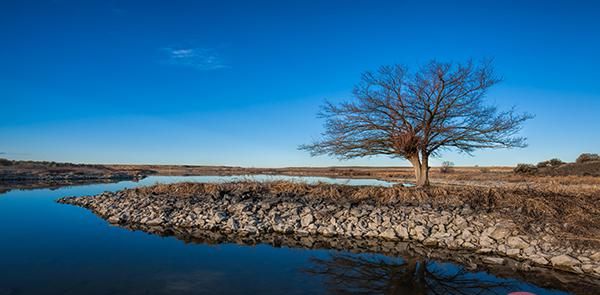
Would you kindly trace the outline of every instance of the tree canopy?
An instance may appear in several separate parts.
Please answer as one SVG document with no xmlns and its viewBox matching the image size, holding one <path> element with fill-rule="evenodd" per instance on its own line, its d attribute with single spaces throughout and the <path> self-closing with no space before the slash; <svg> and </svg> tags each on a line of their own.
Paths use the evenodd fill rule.
<svg viewBox="0 0 600 295">
<path fill-rule="evenodd" d="M 354 100 L 336 104 L 328 102 L 324 105 L 319 116 L 325 119 L 325 130 L 321 138 L 310 144 L 300 146 L 300 149 L 309 150 L 313 156 L 326 154 L 345 159 L 377 155 L 385 155 L 405 158 L 414 165 L 418 185 L 428 185 L 428 160 L 431 155 L 437 156 L 442 150 L 453 149 L 470 154 L 476 149 L 526 147 L 525 138 L 517 135 L 524 121 L 531 118 L 531 114 L 517 114 L 514 108 L 502 111 L 495 106 L 486 104 L 484 100 L 487 90 L 501 80 L 495 76 L 491 62 L 455 64 L 432 61 L 412 74 L 407 68 L 401 65 L 383 66 L 377 71 L 364 73 L 353 91 Z"/>
</svg>

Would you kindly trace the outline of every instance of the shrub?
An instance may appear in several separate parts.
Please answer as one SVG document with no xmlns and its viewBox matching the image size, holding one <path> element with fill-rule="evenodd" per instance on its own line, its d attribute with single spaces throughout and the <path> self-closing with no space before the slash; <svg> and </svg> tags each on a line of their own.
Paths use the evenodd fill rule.
<svg viewBox="0 0 600 295">
<path fill-rule="evenodd" d="M 490 171 L 491 170 L 487 167 L 482 167 L 478 170 L 482 173 L 489 173 Z"/>
<path fill-rule="evenodd" d="M 535 174 L 538 170 L 539 169 L 535 166 L 531 164 L 519 164 L 512 170 L 517 174 Z"/>
<path fill-rule="evenodd" d="M 14 163 L 12 161 L 4 158 L 0 158 L 0 166 L 10 166 Z"/>
<path fill-rule="evenodd" d="M 449 161 L 444 161 L 442 164 L 441 168 L 440 166 L 440 172 L 443 173 L 449 173 L 453 172 L 453 169 L 454 163 Z"/>
<path fill-rule="evenodd" d="M 550 165 L 549 161 L 541 161 L 543 162 L 539 162 L 536 166 L 538 168 L 545 168 L 550 166 Z"/>
<path fill-rule="evenodd" d="M 551 167 L 553 168 L 561 166 L 561 165 L 565 163 L 559 159 L 555 158 L 552 159 L 547 161 L 544 161 L 540 162 L 536 165 L 538 169 L 539 168 L 544 168 Z"/>
<path fill-rule="evenodd" d="M 557 158 L 554 158 L 548 161 L 550 166 L 553 167 L 558 167 L 564 164 L 565 163 L 561 160 Z"/>
<path fill-rule="evenodd" d="M 576 159 L 576 163 L 583 163 L 587 162 L 600 161 L 600 155 L 596 154 L 588 153 L 583 153 Z"/>
</svg>

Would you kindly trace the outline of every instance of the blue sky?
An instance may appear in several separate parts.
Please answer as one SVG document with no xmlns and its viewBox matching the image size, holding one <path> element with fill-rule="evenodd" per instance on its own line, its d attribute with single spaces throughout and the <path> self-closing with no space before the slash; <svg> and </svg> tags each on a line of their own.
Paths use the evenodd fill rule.
<svg viewBox="0 0 600 295">
<path fill-rule="evenodd" d="M 316 113 L 324 99 L 339 101 L 346 99 L 363 71 L 375 69 L 381 65 L 399 63 L 415 68 L 431 59 L 446 61 L 491 58 L 504 81 L 489 92 L 488 102 L 536 114 L 536 118 L 526 123 L 521 134 L 529 138 L 527 149 L 477 151 L 473 157 L 450 152 L 435 161 L 450 160 L 459 165 L 512 165 L 519 162 L 535 162 L 556 156 L 571 162 L 580 152 L 600 152 L 600 84 L 598 80 L 600 41 L 599 3 L 562 1 L 288 1 L 10 1 L 0 2 L 0 153 L 7 158 L 102 163 L 163 163 L 253 166 L 356 165 L 408 165 L 403 160 L 374 157 L 341 162 L 329 157 L 311 157 L 296 147 L 318 136 L 323 129 Z"/>
</svg>

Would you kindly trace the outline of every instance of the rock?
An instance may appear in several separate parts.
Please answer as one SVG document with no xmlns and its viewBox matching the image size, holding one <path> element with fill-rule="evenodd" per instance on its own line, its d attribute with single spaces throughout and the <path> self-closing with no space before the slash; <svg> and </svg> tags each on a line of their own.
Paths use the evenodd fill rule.
<svg viewBox="0 0 600 295">
<path fill-rule="evenodd" d="M 492 239 L 486 236 L 482 236 L 480 239 L 479 244 L 483 247 L 493 248 L 494 244 L 495 246 L 495 241 Z"/>
<path fill-rule="evenodd" d="M 588 257 L 590 258 L 590 259 L 595 261 L 600 262 L 600 252 L 596 252 L 596 253 Z"/>
<path fill-rule="evenodd" d="M 535 255 L 528 258 L 528 259 L 537 264 L 542 265 L 547 265 L 549 263 L 548 260 L 543 257 Z"/>
<path fill-rule="evenodd" d="M 576 259 L 568 255 L 564 254 L 563 255 L 555 256 L 550 259 L 551 263 L 554 267 L 560 268 L 566 270 L 575 270 L 575 268 L 580 262 Z"/>
<path fill-rule="evenodd" d="M 505 260 L 504 258 L 494 257 L 484 257 L 482 261 L 485 263 L 490 264 L 500 265 L 504 264 Z"/>
<path fill-rule="evenodd" d="M 227 224 L 226 222 L 227 227 L 234 231 L 238 230 L 239 227 L 237 222 L 232 218 L 231 217 L 228 221 L 227 219 Z"/>
<path fill-rule="evenodd" d="M 433 247 L 431 246 L 436 246 L 438 245 L 438 241 L 431 237 L 428 237 L 430 238 L 426 238 L 423 242 L 422 241 L 423 245 Z"/>
<path fill-rule="evenodd" d="M 395 228 L 397 236 L 402 240 L 406 240 L 405 241 L 409 239 L 409 235 L 408 231 L 405 226 L 400 225 Z"/>
<path fill-rule="evenodd" d="M 476 249 L 476 253 L 481 254 L 487 254 L 492 253 L 493 250 L 489 248 L 481 248 L 477 250 Z"/>
<path fill-rule="evenodd" d="M 462 217 L 460 215 L 456 215 L 458 216 L 455 216 L 452 223 L 458 227 L 459 228 L 467 227 L 466 226 L 466 220 Z"/>
<path fill-rule="evenodd" d="M 530 256 L 534 255 L 536 252 L 536 251 L 535 247 L 530 246 L 530 247 L 525 248 L 523 251 L 523 252 L 525 255 Z"/>
<path fill-rule="evenodd" d="M 468 229 L 464 229 L 461 234 L 462 235 L 460 235 L 462 239 L 466 241 L 470 240 L 473 235 Z"/>
<path fill-rule="evenodd" d="M 301 224 L 303 227 L 307 227 L 314 222 L 314 218 L 312 214 L 305 214 L 301 219 Z"/>
<path fill-rule="evenodd" d="M 146 222 L 147 225 L 153 226 L 162 225 L 163 221 L 164 221 L 162 217 L 158 217 L 153 219 L 152 219 Z"/>
<path fill-rule="evenodd" d="M 585 264 L 581 266 L 582 271 L 586 273 L 592 273 L 594 268 L 594 265 L 590 264 Z"/>
<path fill-rule="evenodd" d="M 414 239 L 419 241 L 423 241 L 426 237 L 426 235 L 427 229 L 423 226 L 416 226 L 408 233 L 410 233 L 410 237 Z"/>
<path fill-rule="evenodd" d="M 212 221 L 216 224 L 220 223 L 227 219 L 227 215 L 226 214 L 222 212 L 217 212 L 213 217 Z"/>
<path fill-rule="evenodd" d="M 577 259 L 583 264 L 585 264 L 591 262 L 591 259 L 587 257 L 583 256 L 579 256 L 575 258 Z"/>
<path fill-rule="evenodd" d="M 520 249 L 510 248 L 508 250 L 507 248 L 506 254 L 507 256 L 515 258 L 519 256 L 521 250 Z"/>
<path fill-rule="evenodd" d="M 120 222 L 120 218 L 117 216 L 112 216 L 108 218 L 107 221 L 112 224 L 116 224 Z"/>
<path fill-rule="evenodd" d="M 523 249 L 529 247 L 529 244 L 519 237 L 509 237 L 507 240 L 507 244 L 510 248 Z"/>
<path fill-rule="evenodd" d="M 477 246 L 470 242 L 463 242 L 461 246 L 466 249 L 477 249 Z"/>
<path fill-rule="evenodd" d="M 508 249 L 506 245 L 499 245 L 497 248 L 497 250 L 499 253 L 506 254 L 506 253 Z"/>
<path fill-rule="evenodd" d="M 391 240 L 396 239 L 396 232 L 392 229 L 390 228 L 382 232 L 379 236 L 383 238 L 385 238 Z"/>
<path fill-rule="evenodd" d="M 490 237 L 497 241 L 499 241 L 510 235 L 511 231 L 510 229 L 503 227 L 497 227 L 491 232 Z"/>
</svg>

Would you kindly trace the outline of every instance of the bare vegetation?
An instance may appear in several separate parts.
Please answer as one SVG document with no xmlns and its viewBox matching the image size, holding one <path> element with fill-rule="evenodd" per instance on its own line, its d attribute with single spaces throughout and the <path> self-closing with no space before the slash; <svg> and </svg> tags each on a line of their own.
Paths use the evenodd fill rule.
<svg viewBox="0 0 600 295">
<path fill-rule="evenodd" d="M 537 173 L 538 169 L 539 168 L 534 165 L 530 164 L 519 164 L 514 168 L 514 172 L 518 174 L 533 174 Z"/>
<path fill-rule="evenodd" d="M 585 153 L 583 154 L 582 154 L 577 158 L 576 163 L 581 164 L 581 163 L 594 162 L 599 162 L 600 160 L 600 155 L 597 154 Z"/>
<path fill-rule="evenodd" d="M 546 161 L 539 162 L 537 165 L 525 164 L 520 164 L 513 170 L 517 174 L 522 174 L 548 176 L 565 176 L 569 175 L 576 176 L 600 176 L 600 155 L 585 153 L 580 155 L 574 163 L 565 163 L 559 159 L 553 159 Z"/>
<path fill-rule="evenodd" d="M 500 81 L 495 75 L 491 63 L 483 63 L 476 65 L 470 62 L 463 64 L 443 63 L 432 61 L 414 73 L 399 65 L 381 67 L 377 72 L 365 72 L 353 91 L 354 101 L 345 102 L 338 105 L 328 103 L 324 106 L 320 116 L 326 119 L 325 130 L 321 139 L 299 148 L 311 151 L 311 155 L 330 155 L 345 159 L 377 155 L 385 155 L 407 159 L 413 165 L 417 186 L 429 186 L 429 158 L 449 149 L 467 153 L 486 148 L 508 148 L 525 146 L 525 138 L 517 136 L 523 122 L 531 118 L 529 114 L 520 114 L 512 110 L 500 111 L 494 106 L 487 105 L 484 100 L 487 91 Z"/>
<path fill-rule="evenodd" d="M 440 166 L 440 172 L 443 173 L 452 173 L 453 171 L 454 163 L 449 161 L 445 161 L 442 164 L 441 168 Z"/>
</svg>

